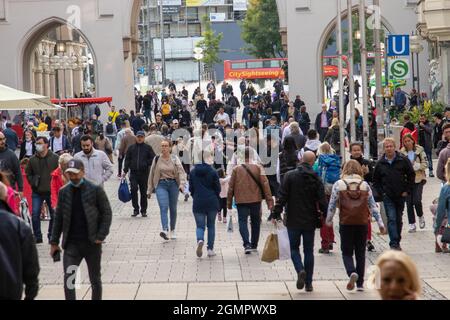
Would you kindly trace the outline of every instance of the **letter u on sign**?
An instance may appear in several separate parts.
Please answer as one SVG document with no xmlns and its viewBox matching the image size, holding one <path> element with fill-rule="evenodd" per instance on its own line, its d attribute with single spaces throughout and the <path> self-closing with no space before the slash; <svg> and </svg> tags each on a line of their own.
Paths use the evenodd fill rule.
<svg viewBox="0 0 450 320">
<path fill-rule="evenodd" d="M 389 35 L 388 38 L 388 56 L 409 56 L 410 54 L 410 42 L 409 35 Z"/>
</svg>

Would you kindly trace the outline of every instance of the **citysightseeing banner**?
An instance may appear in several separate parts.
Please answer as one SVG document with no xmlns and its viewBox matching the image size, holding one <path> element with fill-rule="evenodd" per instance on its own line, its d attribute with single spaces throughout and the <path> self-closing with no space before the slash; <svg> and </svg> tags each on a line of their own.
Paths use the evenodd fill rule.
<svg viewBox="0 0 450 320">
<path fill-rule="evenodd" d="M 225 4 L 225 0 L 186 0 L 186 6 L 189 7 L 210 6 L 223 5 Z"/>
</svg>

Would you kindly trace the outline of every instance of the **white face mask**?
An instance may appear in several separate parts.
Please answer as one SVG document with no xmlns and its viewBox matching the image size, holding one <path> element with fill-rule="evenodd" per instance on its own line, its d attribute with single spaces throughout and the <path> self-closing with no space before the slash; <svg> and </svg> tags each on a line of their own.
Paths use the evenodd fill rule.
<svg viewBox="0 0 450 320">
<path fill-rule="evenodd" d="M 36 150 L 39 154 L 40 153 L 44 151 L 44 145 L 36 145 Z"/>
</svg>

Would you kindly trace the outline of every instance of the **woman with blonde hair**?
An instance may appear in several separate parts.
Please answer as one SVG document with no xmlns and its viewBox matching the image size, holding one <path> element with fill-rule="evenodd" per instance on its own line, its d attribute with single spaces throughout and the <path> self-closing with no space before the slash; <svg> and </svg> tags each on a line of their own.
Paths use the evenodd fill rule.
<svg viewBox="0 0 450 320">
<path fill-rule="evenodd" d="M 375 286 L 379 293 L 382 300 L 416 300 L 420 299 L 421 293 L 421 287 L 420 280 L 417 268 L 413 260 L 403 252 L 395 250 L 388 250 L 378 257 L 376 264 L 377 270 L 370 277 L 371 284 Z"/>
<path fill-rule="evenodd" d="M 358 291 L 363 291 L 365 264 L 366 243 L 368 230 L 368 217 L 371 213 L 375 218 L 382 234 L 385 234 L 385 228 L 374 199 L 369 184 L 363 180 L 363 170 L 360 164 L 355 160 L 349 160 L 344 166 L 341 178 L 333 186 L 326 221 L 327 226 L 331 227 L 333 222 L 333 218 L 336 212 L 336 208 L 339 208 L 339 230 L 341 238 L 341 248 L 344 265 L 349 278 L 347 286 L 347 290 L 352 291 L 355 287 L 355 282 Z M 353 253 L 355 254 L 356 262 L 356 267 L 354 262 Z"/>
<path fill-rule="evenodd" d="M 424 148 L 416 143 L 412 135 L 410 134 L 405 134 L 402 139 L 402 143 L 403 147 L 401 148 L 400 153 L 409 159 L 414 170 L 415 174 L 415 182 L 413 186 L 412 192 L 409 193 L 406 199 L 409 225 L 409 232 L 411 233 L 416 232 L 416 220 L 414 210 L 415 208 L 418 218 L 419 216 L 419 225 L 420 229 L 425 229 L 425 222 L 422 203 L 423 188 L 426 182 L 426 173 L 425 171 L 428 167 L 428 160 Z"/>
<path fill-rule="evenodd" d="M 448 221 L 450 206 L 450 159 L 448 159 L 445 168 L 447 182 L 441 190 L 439 198 L 437 207 L 437 211 L 434 226 L 434 230 L 436 237 L 436 249 L 440 248 L 442 250 L 436 250 L 436 252 L 444 251 L 445 253 L 449 252 L 446 245 L 441 247 L 438 242 L 438 235 L 442 235 L 444 229 L 447 225 Z"/>
</svg>

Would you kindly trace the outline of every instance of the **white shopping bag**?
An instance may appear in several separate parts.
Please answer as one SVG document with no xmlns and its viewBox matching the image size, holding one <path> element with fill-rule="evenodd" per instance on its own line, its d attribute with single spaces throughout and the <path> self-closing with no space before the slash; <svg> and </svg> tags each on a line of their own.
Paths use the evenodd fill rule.
<svg viewBox="0 0 450 320">
<path fill-rule="evenodd" d="M 290 243 L 287 229 L 282 222 L 278 222 L 277 225 L 278 246 L 279 248 L 279 260 L 287 260 L 291 259 L 291 256 Z"/>
</svg>

